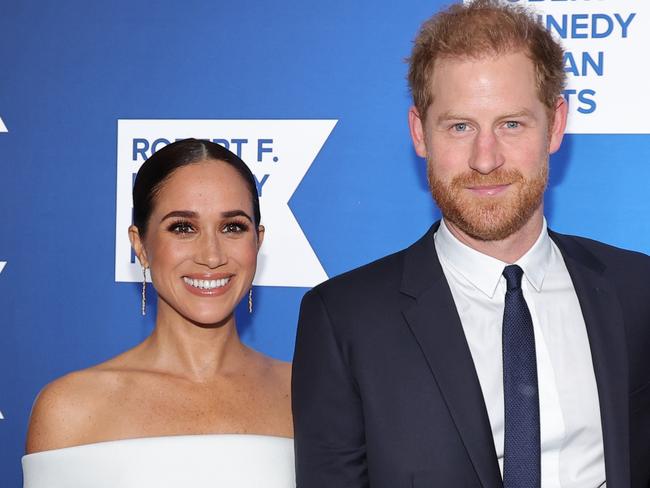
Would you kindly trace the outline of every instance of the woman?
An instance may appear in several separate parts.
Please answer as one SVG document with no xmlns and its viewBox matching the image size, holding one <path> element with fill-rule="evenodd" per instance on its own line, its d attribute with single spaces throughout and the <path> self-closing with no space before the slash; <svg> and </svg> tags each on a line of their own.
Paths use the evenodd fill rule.
<svg viewBox="0 0 650 488">
<path fill-rule="evenodd" d="M 290 408 L 290 365 L 265 356 L 241 344 L 235 325 L 234 308 L 251 289 L 259 249 L 264 235 L 254 177 L 241 159 L 221 146 L 210 142 L 190 139 L 170 144 L 153 155 L 140 168 L 133 188 L 134 224 L 128 229 L 131 243 L 145 274 L 148 270 L 159 298 L 154 332 L 138 346 L 100 365 L 70 374 L 48 385 L 40 394 L 33 409 L 27 437 L 27 454 L 23 459 L 25 488 L 81 487 L 208 486 L 286 488 L 293 486 L 292 426 Z M 145 309 L 143 282 L 143 314 Z"/>
</svg>

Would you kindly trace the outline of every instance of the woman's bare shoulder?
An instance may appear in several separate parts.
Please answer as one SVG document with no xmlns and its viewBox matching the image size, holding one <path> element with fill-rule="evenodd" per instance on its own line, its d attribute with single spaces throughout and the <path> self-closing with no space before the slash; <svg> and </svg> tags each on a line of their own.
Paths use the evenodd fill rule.
<svg viewBox="0 0 650 488">
<path fill-rule="evenodd" d="M 271 364 L 272 369 L 279 379 L 288 385 L 290 385 L 292 370 L 292 363 L 270 358 Z"/>
<path fill-rule="evenodd" d="M 292 363 L 280 360 L 267 355 L 253 349 L 250 349 L 252 356 L 260 374 L 263 376 L 266 382 L 271 382 L 276 384 L 280 383 L 289 386 L 291 379 L 291 373 Z"/>
<path fill-rule="evenodd" d="M 270 391 L 274 400 L 280 408 L 288 408 L 291 397 L 291 384 L 292 364 L 288 362 L 282 361 L 268 356 L 264 356 L 262 361 L 264 365 L 263 368 L 264 372 L 261 377 L 263 381 L 264 389 Z"/>
<path fill-rule="evenodd" d="M 35 400 L 30 419 L 26 444 L 26 453 L 30 453 L 84 444 L 84 439 L 96 424 L 98 413 L 104 410 L 107 404 L 117 391 L 124 387 L 125 379 L 121 371 L 110 366 L 111 361 L 94 367 L 70 373 L 56 380 L 44 387 Z"/>
</svg>

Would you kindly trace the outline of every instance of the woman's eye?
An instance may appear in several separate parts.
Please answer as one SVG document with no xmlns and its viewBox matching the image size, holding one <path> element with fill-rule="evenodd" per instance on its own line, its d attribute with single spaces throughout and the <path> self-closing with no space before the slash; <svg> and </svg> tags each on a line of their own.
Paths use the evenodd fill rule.
<svg viewBox="0 0 650 488">
<path fill-rule="evenodd" d="M 188 222 L 179 222 L 172 224 L 169 229 L 172 232 L 178 234 L 189 234 L 194 232 L 195 231 L 193 225 Z"/>
<path fill-rule="evenodd" d="M 246 224 L 235 222 L 230 222 L 232 223 L 227 223 L 223 228 L 223 233 L 240 233 L 244 232 L 248 230 L 248 226 Z"/>
</svg>

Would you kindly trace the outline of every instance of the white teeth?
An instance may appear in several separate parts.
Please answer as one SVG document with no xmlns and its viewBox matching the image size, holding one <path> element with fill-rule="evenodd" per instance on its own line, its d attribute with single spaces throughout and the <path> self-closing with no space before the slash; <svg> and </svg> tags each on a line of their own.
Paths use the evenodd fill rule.
<svg viewBox="0 0 650 488">
<path fill-rule="evenodd" d="M 225 278 L 214 280 L 210 280 L 192 279 L 188 277 L 183 277 L 184 282 L 191 286 L 202 289 L 209 290 L 225 286 L 229 282 L 230 278 Z"/>
</svg>

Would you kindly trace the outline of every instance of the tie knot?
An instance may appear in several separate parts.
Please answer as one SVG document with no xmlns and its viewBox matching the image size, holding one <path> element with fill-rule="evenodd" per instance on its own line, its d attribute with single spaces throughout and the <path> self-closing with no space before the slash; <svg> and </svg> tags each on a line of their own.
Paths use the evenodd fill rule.
<svg viewBox="0 0 650 488">
<path fill-rule="evenodd" d="M 507 291 L 513 291 L 521 288 L 521 282 L 523 274 L 522 268 L 517 265 L 510 265 L 505 267 L 502 273 L 506 280 L 507 286 Z"/>
</svg>

